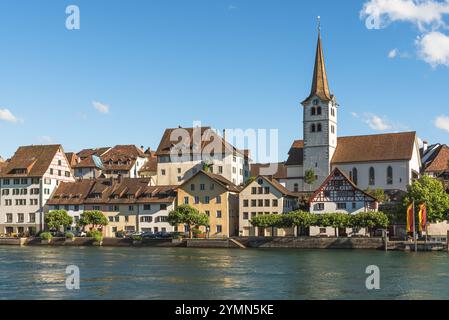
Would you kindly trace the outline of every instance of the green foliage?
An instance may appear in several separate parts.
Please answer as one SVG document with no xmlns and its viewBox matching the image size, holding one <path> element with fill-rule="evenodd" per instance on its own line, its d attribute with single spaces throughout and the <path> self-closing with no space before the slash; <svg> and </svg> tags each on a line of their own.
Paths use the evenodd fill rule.
<svg viewBox="0 0 449 320">
<path fill-rule="evenodd" d="M 388 201 L 389 200 L 383 189 L 379 188 L 375 189 L 371 189 L 370 187 L 364 191 L 376 199 L 379 203 L 383 203 Z"/>
<path fill-rule="evenodd" d="M 282 219 L 282 215 L 275 215 L 272 214 L 268 215 L 259 215 L 251 219 L 250 222 L 253 226 L 261 228 L 268 228 L 279 227 L 283 224 L 281 223 Z"/>
<path fill-rule="evenodd" d="M 40 234 L 40 238 L 43 240 L 51 240 L 53 237 L 51 233 L 49 232 L 43 232 Z"/>
<path fill-rule="evenodd" d="M 132 238 L 134 241 L 142 241 L 143 239 L 144 238 L 140 235 L 133 235 Z"/>
<path fill-rule="evenodd" d="M 60 231 L 61 227 L 66 227 L 71 226 L 73 222 L 73 218 L 70 216 L 68 214 L 65 210 L 56 210 L 48 212 L 45 216 L 45 222 L 50 229 L 55 229 Z"/>
<path fill-rule="evenodd" d="M 387 216 L 390 223 L 393 224 L 405 224 L 406 222 L 406 210 L 407 210 L 406 206 L 400 204 L 398 205 L 382 205 L 379 209 Z"/>
<path fill-rule="evenodd" d="M 66 238 L 69 239 L 73 239 L 75 237 L 73 233 L 71 232 L 66 232 L 65 235 Z"/>
<path fill-rule="evenodd" d="M 251 177 L 250 177 L 245 184 L 245 187 L 249 185 L 257 179 L 257 177 L 253 177 L 255 176 Z"/>
<path fill-rule="evenodd" d="M 305 172 L 304 182 L 305 180 L 306 184 L 312 185 L 313 184 L 317 181 L 317 178 L 315 172 L 311 169 L 310 169 Z"/>
<path fill-rule="evenodd" d="M 205 214 L 201 213 L 196 209 L 188 205 L 180 205 L 177 209 L 170 212 L 168 216 L 168 222 L 173 226 L 177 226 L 181 224 L 185 224 L 189 226 L 190 232 L 190 237 L 192 237 L 192 230 L 201 226 L 205 226 L 206 227 L 210 225 L 209 217 Z"/>
<path fill-rule="evenodd" d="M 203 232 L 199 229 L 196 228 L 192 230 L 192 233 L 195 235 L 201 235 L 202 233 Z"/>
<path fill-rule="evenodd" d="M 93 238 L 95 242 L 101 242 L 103 240 L 103 236 L 102 232 L 98 231 L 99 230 L 95 230 L 87 233 L 87 237 L 92 238 Z"/>
<path fill-rule="evenodd" d="M 437 222 L 449 219 L 449 195 L 447 194 L 441 181 L 437 179 L 428 176 L 424 176 L 418 180 L 414 181 L 412 185 L 408 187 L 408 191 L 407 195 L 404 199 L 404 204 L 405 206 L 409 204 L 414 200 L 416 205 L 424 202 L 427 206 L 428 221 Z M 403 215 L 406 215 L 405 210 Z"/>
<path fill-rule="evenodd" d="M 389 220 L 387 216 L 382 212 L 362 212 L 351 217 L 351 226 L 358 228 L 366 228 L 370 230 L 377 228 L 387 228 L 389 224 Z"/>
<path fill-rule="evenodd" d="M 81 216 L 79 221 L 79 225 L 83 227 L 90 225 L 92 225 L 94 229 L 95 229 L 100 226 L 104 226 L 108 225 L 108 220 L 103 214 L 101 211 L 85 211 Z"/>
</svg>

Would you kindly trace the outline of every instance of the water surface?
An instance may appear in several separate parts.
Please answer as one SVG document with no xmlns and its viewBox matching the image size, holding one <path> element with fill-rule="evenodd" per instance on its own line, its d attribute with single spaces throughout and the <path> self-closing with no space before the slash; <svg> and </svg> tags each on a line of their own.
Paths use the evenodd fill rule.
<svg viewBox="0 0 449 320">
<path fill-rule="evenodd" d="M 49 247 L 15 247 L 1 246 L 0 251 L 0 299 L 211 299 L 278 299 L 282 300 L 301 299 L 449 299 L 449 255 L 445 253 L 411 253 L 374 251 L 251 249 L 246 250 L 226 249 L 146 248 Z M 81 273 L 81 290 L 70 291 L 65 288 L 65 270 L 68 265 L 78 265 Z M 370 265 L 377 265 L 381 270 L 381 291 L 370 291 L 365 288 L 366 268 Z"/>
</svg>

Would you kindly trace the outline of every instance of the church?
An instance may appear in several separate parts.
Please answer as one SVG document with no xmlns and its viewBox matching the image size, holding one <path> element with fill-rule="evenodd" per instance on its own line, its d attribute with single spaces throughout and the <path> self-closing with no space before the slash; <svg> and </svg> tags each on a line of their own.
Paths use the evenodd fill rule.
<svg viewBox="0 0 449 320">
<path fill-rule="evenodd" d="M 420 151 L 416 132 L 406 132 L 370 135 L 338 137 L 338 114 L 341 108 L 329 87 L 321 36 L 321 31 L 319 31 L 311 90 L 310 94 L 301 104 L 303 108 L 303 140 L 294 140 L 288 155 L 288 160 L 283 164 L 282 173 L 275 178 L 288 189 L 293 192 L 310 192 L 319 188 L 335 168 L 341 170 L 361 190 L 381 188 L 390 194 L 399 194 L 407 190 L 407 186 L 411 184 L 412 180 L 419 177 L 421 166 Z M 305 177 L 312 176 L 312 180 Z"/>
</svg>

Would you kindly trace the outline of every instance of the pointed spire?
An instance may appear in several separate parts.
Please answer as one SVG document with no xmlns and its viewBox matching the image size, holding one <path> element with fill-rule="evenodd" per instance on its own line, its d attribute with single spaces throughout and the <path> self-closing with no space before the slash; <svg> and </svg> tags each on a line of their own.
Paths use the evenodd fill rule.
<svg viewBox="0 0 449 320">
<path fill-rule="evenodd" d="M 324 53 L 323 52 L 321 36 L 321 28 L 320 17 L 318 17 L 318 39 L 314 69 L 311 92 L 309 96 L 302 104 L 306 104 L 315 96 L 319 97 L 323 101 L 330 101 L 332 98 L 329 88 L 326 70 L 325 65 Z"/>
</svg>

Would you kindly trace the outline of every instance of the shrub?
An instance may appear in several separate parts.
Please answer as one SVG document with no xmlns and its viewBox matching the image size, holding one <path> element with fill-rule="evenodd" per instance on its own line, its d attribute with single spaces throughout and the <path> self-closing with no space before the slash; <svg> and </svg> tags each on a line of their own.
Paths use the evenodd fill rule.
<svg viewBox="0 0 449 320">
<path fill-rule="evenodd" d="M 192 232 L 194 235 L 201 235 L 202 233 L 203 232 L 199 229 L 193 229 Z"/>
<path fill-rule="evenodd" d="M 43 232 L 40 234 L 40 238 L 43 240 L 51 240 L 53 237 L 51 233 L 49 232 Z"/>
<path fill-rule="evenodd" d="M 73 233 L 71 232 L 66 232 L 65 235 L 66 238 L 69 239 L 73 239 L 75 237 Z"/>
<path fill-rule="evenodd" d="M 87 237 L 92 238 L 93 238 L 95 242 L 101 242 L 103 240 L 103 236 L 102 232 L 101 232 L 97 230 L 95 231 L 91 231 L 87 233 Z"/>
<path fill-rule="evenodd" d="M 134 241 L 142 241 L 143 239 L 144 238 L 140 235 L 133 235 L 132 238 Z"/>
</svg>

